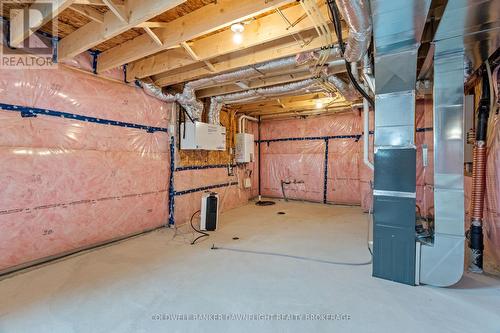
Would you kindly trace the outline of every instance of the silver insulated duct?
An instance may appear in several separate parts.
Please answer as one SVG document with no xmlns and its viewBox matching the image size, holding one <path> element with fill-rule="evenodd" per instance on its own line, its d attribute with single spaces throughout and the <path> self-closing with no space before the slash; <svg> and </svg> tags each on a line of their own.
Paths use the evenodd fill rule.
<svg viewBox="0 0 500 333">
<path fill-rule="evenodd" d="M 371 17 L 370 13 L 369 2 L 368 0 L 337 0 L 338 5 L 342 16 L 347 23 L 349 30 L 349 35 L 344 56 L 348 62 L 355 62 L 360 61 L 368 49 L 370 44 L 372 29 Z"/>
</svg>

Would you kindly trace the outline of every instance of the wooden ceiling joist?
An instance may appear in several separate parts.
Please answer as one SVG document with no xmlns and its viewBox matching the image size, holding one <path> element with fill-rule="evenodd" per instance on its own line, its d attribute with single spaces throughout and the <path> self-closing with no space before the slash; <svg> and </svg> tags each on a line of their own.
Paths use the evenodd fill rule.
<svg viewBox="0 0 500 333">
<path fill-rule="evenodd" d="M 162 42 L 151 28 L 147 27 L 143 27 L 144 31 L 149 35 L 151 39 L 157 43 L 157 44 L 161 46 L 162 44 Z"/>
<path fill-rule="evenodd" d="M 123 5 L 116 4 L 113 0 L 102 0 L 103 2 L 115 15 L 117 17 L 124 23 L 128 23 L 128 14 L 126 13 Z"/>
<path fill-rule="evenodd" d="M 72 4 L 69 8 L 74 11 L 82 15 L 95 22 L 100 23 L 104 23 L 104 14 L 90 6 L 76 4 Z"/>
<path fill-rule="evenodd" d="M 124 11 L 128 16 L 128 22 L 124 22 L 111 11 L 104 13 L 104 23 L 100 23 L 92 21 L 77 30 L 68 36 L 62 39 L 59 44 L 59 59 L 63 60 L 73 57 L 106 41 L 136 26 L 141 23 L 149 20 L 161 13 L 173 8 L 186 1 L 184 0 L 127 0 L 124 6 Z M 144 36 L 153 44 L 148 35 Z"/>
<path fill-rule="evenodd" d="M 234 53 L 222 57 L 217 62 L 213 61 L 212 64 L 218 72 L 230 71 L 254 64 L 260 63 L 285 57 L 295 55 L 299 53 L 315 50 L 322 47 L 324 42 L 322 38 L 318 38 L 314 29 L 302 35 L 312 39 L 310 43 L 303 47 L 299 46 L 293 38 L 288 37 L 283 39 L 260 45 L 248 51 Z M 204 76 L 213 75 L 213 73 L 204 68 L 198 68 L 173 74 L 168 72 L 153 76 L 153 79 L 157 85 L 163 86 L 167 86 L 178 83 L 190 81 Z"/>
<path fill-rule="evenodd" d="M 169 60 L 176 57 L 175 51 L 165 51 L 137 61 L 128 64 L 128 71 L 129 79 L 146 77 L 193 64 L 199 61 L 205 61 L 223 55 L 235 52 L 301 32 L 315 28 L 313 22 L 308 19 L 303 20 L 291 27 L 284 21 L 281 15 L 276 12 L 258 19 L 247 25 L 243 34 L 243 41 L 240 45 L 233 42 L 233 32 L 229 29 L 197 40 L 189 45 L 190 49 L 196 54 L 197 59 L 191 59 L 187 58 L 174 62 Z M 281 13 L 292 20 L 301 17 L 304 11 L 301 6 L 294 6 L 283 10 L 282 9 Z M 326 16 L 326 5 L 321 8 Z M 103 58 L 100 59 L 102 64 Z"/>
<path fill-rule="evenodd" d="M 216 4 L 208 5 L 185 15 L 169 23 L 163 28 L 155 29 L 154 31 L 162 42 L 162 47 L 153 41 L 146 35 L 141 35 L 118 46 L 104 52 L 100 56 L 98 66 L 98 71 L 101 72 L 142 58 L 167 49 L 173 46 L 225 27 L 235 22 L 242 21 L 283 5 L 294 1 L 290 0 L 219 0 Z M 147 20 L 143 20 L 140 22 L 134 22 L 134 27 Z"/>
<path fill-rule="evenodd" d="M 63 11 L 71 6 L 74 0 L 59 0 L 53 1 L 52 6 L 47 6 L 47 1 L 37 0 L 28 8 L 16 10 L 16 12 L 10 19 L 10 42 L 12 46 L 16 47 L 21 45 L 25 39 L 32 35 L 37 30 L 55 18 Z M 29 22 L 24 22 L 25 17 L 24 12 L 25 10 L 34 11 L 38 11 L 40 15 L 28 15 Z M 29 29 L 25 28 L 27 24 L 31 28 Z"/>
</svg>

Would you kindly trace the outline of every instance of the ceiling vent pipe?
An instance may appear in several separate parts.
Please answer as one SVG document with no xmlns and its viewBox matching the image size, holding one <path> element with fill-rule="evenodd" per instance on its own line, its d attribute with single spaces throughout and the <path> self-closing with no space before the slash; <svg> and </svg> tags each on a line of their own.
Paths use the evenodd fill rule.
<svg viewBox="0 0 500 333">
<path fill-rule="evenodd" d="M 247 67 L 234 71 L 192 81 L 185 84 L 183 92 L 174 95 L 170 94 L 164 94 L 160 88 L 151 83 L 147 83 L 142 81 L 138 81 L 138 85 L 142 87 L 148 95 L 155 97 L 166 102 L 178 102 L 186 111 L 193 120 L 200 120 L 203 113 L 203 104 L 200 100 L 196 98 L 196 90 L 206 87 L 215 85 L 219 85 L 227 83 L 265 75 L 267 73 L 275 72 L 295 66 L 302 66 L 315 59 L 314 53 L 306 52 L 294 56 L 278 59 Z M 258 94 L 281 94 L 281 90 L 294 91 L 301 90 L 298 88 L 301 84 L 309 86 L 315 82 L 293 82 L 288 85 L 256 89 L 246 92 L 238 93 L 230 97 L 241 102 L 258 98 Z M 208 117 L 211 124 L 219 124 L 219 113 L 223 104 L 215 103 L 217 99 L 212 98 L 212 102 L 210 106 Z M 350 98 L 354 96 L 350 91 L 349 87 L 346 83 L 339 79 L 331 77 L 332 84 L 336 86 L 341 94 L 347 94 Z M 340 58 L 340 48 L 337 46 L 330 49 L 330 58 Z"/>
<path fill-rule="evenodd" d="M 210 121 L 217 121 L 218 117 L 223 105 L 230 104 L 234 104 L 265 99 L 270 97 L 274 97 L 292 94 L 292 93 L 317 91 L 322 90 L 321 83 L 327 82 L 333 85 L 336 90 L 348 101 L 353 101 L 359 99 L 357 92 L 353 86 L 345 82 L 337 76 L 332 75 L 324 79 L 320 78 L 313 78 L 281 85 L 274 86 L 255 89 L 245 91 L 231 94 L 216 96 L 211 98 L 210 108 L 208 116 Z"/>
<path fill-rule="evenodd" d="M 369 0 L 337 0 L 342 17 L 344 18 L 349 28 L 349 37 L 347 41 L 347 44 L 344 55 L 345 59 L 349 62 L 355 62 L 360 61 L 368 49 L 370 44 L 372 31 L 372 25 L 369 4 Z"/>
</svg>

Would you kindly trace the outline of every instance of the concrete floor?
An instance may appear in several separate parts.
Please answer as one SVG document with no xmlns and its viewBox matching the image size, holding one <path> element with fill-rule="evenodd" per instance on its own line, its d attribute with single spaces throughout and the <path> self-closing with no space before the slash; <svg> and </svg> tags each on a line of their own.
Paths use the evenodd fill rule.
<svg viewBox="0 0 500 333">
<path fill-rule="evenodd" d="M 500 332 L 500 280 L 484 275 L 465 275 L 461 283 L 452 288 L 412 287 L 371 277 L 371 266 L 341 266 L 318 261 L 223 250 L 209 250 L 212 245 L 257 251 L 281 253 L 331 261 L 335 260 L 361 262 L 370 260 L 366 246 L 367 216 L 358 208 L 293 202 L 280 202 L 275 206 L 257 207 L 252 204 L 223 214 L 220 230 L 195 246 L 188 245 L 193 235 L 183 227 L 174 239 L 174 230 L 163 230 L 61 261 L 0 281 L 0 332 L 94 332 L 243 332 L 288 332 L 295 331 L 318 332 L 388 332 L 466 332 L 478 329 L 482 332 Z M 225 320 L 153 320 L 154 316 L 165 314 L 328 314 L 345 315 L 337 320 Z M 278 215 L 277 211 L 285 211 L 286 215 Z"/>
</svg>

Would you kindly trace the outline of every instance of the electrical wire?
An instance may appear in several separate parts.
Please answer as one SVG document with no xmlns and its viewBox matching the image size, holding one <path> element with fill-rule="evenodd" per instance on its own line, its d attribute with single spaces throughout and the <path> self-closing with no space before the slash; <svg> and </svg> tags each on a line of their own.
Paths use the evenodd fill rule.
<svg viewBox="0 0 500 333">
<path fill-rule="evenodd" d="M 334 27 L 338 40 L 339 45 L 342 56 L 344 56 L 345 50 L 345 45 L 343 41 L 342 28 L 340 22 L 340 13 L 335 0 L 330 0 L 327 2 L 332 16 L 332 20 Z M 361 86 L 353 75 L 350 64 L 352 64 L 346 60 L 345 61 L 346 71 L 351 82 L 359 93 L 369 102 L 370 105 L 374 110 L 375 106 L 373 99 L 369 95 Z"/>
<path fill-rule="evenodd" d="M 194 218 L 196 214 L 200 213 L 200 210 L 198 210 L 191 216 L 190 223 L 193 230 L 198 233 L 202 235 L 200 236 L 199 236 L 192 241 L 191 244 L 192 245 L 194 245 L 198 239 L 200 239 L 204 237 L 208 237 L 209 235 L 209 234 L 195 228 L 193 224 L 193 218 Z"/>
</svg>

